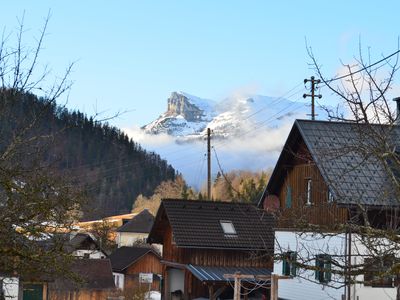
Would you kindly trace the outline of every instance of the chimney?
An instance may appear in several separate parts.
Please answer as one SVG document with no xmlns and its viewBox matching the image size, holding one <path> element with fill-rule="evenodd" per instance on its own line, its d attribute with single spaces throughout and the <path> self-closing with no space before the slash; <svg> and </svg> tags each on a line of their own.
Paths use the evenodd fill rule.
<svg viewBox="0 0 400 300">
<path fill-rule="evenodd" d="M 394 123 L 398 125 L 400 125 L 400 97 L 397 97 L 392 100 L 396 102 L 396 116 L 395 121 Z"/>
</svg>

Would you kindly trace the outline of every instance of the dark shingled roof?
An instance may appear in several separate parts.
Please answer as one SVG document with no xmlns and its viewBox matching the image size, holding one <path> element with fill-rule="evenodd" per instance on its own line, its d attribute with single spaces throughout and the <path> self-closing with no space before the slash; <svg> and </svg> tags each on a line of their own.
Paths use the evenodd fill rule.
<svg viewBox="0 0 400 300">
<path fill-rule="evenodd" d="M 390 145 L 385 149 L 399 149 L 400 143 L 400 126 L 372 125 L 340 122 L 296 120 L 287 140 L 261 201 L 269 194 L 273 193 L 277 183 L 284 177 L 283 162 L 292 154 L 291 150 L 299 135 L 304 141 L 312 157 L 325 181 L 328 185 L 337 203 L 348 205 L 358 204 L 367 205 L 376 205 L 380 206 L 398 204 L 393 193 L 393 186 L 388 173 L 384 168 L 383 163 L 372 154 L 374 149 L 379 155 L 384 152 L 380 143 L 384 141 Z"/>
<path fill-rule="evenodd" d="M 100 247 L 95 239 L 88 233 L 78 233 L 74 235 L 71 233 L 62 233 L 60 234 L 55 234 L 51 237 L 45 240 L 39 241 L 38 240 L 38 244 L 48 251 L 52 251 L 53 247 L 57 247 L 57 245 L 62 245 L 63 250 L 67 252 L 67 253 L 71 253 L 76 250 L 100 250 Z"/>
<path fill-rule="evenodd" d="M 149 235 L 148 242 L 153 243 L 162 243 L 165 229 L 165 224 L 162 220 L 168 219 L 173 231 L 174 240 L 177 246 L 191 248 L 253 250 L 264 250 L 273 251 L 274 245 L 274 220 L 272 215 L 259 210 L 253 205 L 242 203 L 217 202 L 207 201 L 165 199 L 163 199 L 159 208 L 153 228 Z M 237 235 L 225 234 L 221 225 L 220 221 L 231 221 L 236 231 Z"/>
<path fill-rule="evenodd" d="M 122 247 L 115 250 L 109 257 L 112 267 L 113 271 L 117 272 L 121 272 L 140 259 L 148 253 L 152 253 L 158 257 L 160 256 L 153 250 L 149 247 Z"/>
<path fill-rule="evenodd" d="M 154 221 L 154 216 L 146 209 L 144 209 L 144 210 L 134 217 L 129 221 L 117 229 L 117 232 L 125 232 L 144 233 L 149 233 L 153 225 Z"/>
<path fill-rule="evenodd" d="M 112 272 L 110 260 L 106 259 L 78 259 L 74 261 L 71 269 L 79 278 L 83 282 L 75 282 L 70 279 L 56 279 L 54 283 L 51 283 L 51 289 L 56 290 L 74 290 L 78 289 L 99 290 L 111 289 L 115 288 Z"/>
</svg>

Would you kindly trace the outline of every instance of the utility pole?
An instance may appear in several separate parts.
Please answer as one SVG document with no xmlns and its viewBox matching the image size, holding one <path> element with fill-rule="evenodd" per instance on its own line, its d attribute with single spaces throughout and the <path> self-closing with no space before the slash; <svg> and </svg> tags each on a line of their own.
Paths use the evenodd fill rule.
<svg viewBox="0 0 400 300">
<path fill-rule="evenodd" d="M 207 128 L 207 197 L 210 201 L 211 199 L 211 132 L 210 128 Z"/>
<path fill-rule="evenodd" d="M 315 97 L 322 98 L 322 95 L 315 95 L 315 93 L 316 85 L 320 83 L 322 81 L 319 79 L 315 79 L 312 75 L 310 79 L 304 79 L 304 84 L 308 83 L 306 82 L 311 82 L 311 94 L 303 94 L 303 98 L 310 97 L 311 97 L 311 119 L 314 120 L 315 120 Z"/>
</svg>

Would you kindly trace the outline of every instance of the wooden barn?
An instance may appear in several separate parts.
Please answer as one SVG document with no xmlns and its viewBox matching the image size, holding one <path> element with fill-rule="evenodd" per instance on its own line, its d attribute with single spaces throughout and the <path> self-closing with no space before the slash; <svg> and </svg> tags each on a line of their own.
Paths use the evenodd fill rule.
<svg viewBox="0 0 400 300">
<path fill-rule="evenodd" d="M 163 244 L 163 254 L 162 258 L 164 283 L 162 292 L 164 299 L 193 299 L 201 297 L 211 299 L 233 299 L 233 278 L 227 278 L 223 275 L 237 273 L 252 275 L 270 275 L 273 269 L 274 233 L 273 229 L 274 221 L 271 215 L 261 211 L 251 204 L 203 201 L 164 199 L 161 204 L 147 242 Z M 260 298 L 269 294 L 267 283 L 259 289 L 254 291 Z M 247 284 L 254 288 L 254 284 L 250 280 Z"/>
<path fill-rule="evenodd" d="M 112 267 L 116 287 L 122 290 L 134 289 L 141 286 L 145 286 L 147 288 L 148 284 L 140 282 L 140 274 L 151 274 L 152 277 L 151 290 L 159 291 L 160 287 L 162 270 L 161 259 L 160 255 L 155 250 L 150 247 L 142 246 L 137 246 L 135 247 L 122 247 L 115 250 L 109 257 Z"/>
<path fill-rule="evenodd" d="M 57 279 L 48 284 L 47 299 L 54 300 L 104 300 L 115 292 L 115 285 L 113 279 L 111 265 L 109 259 L 76 259 L 72 266 L 72 270 L 78 277 L 78 281 L 75 281 L 68 278 Z"/>
</svg>

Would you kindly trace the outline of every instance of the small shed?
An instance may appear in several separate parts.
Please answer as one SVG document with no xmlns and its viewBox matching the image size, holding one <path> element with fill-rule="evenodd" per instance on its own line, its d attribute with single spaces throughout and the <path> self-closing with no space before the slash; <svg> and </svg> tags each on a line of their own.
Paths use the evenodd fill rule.
<svg viewBox="0 0 400 300">
<path fill-rule="evenodd" d="M 142 246 L 144 247 L 121 247 L 115 250 L 109 257 L 112 267 L 115 284 L 119 289 L 124 290 L 133 289 L 140 286 L 146 286 L 146 289 L 150 285 L 150 289 L 158 291 L 160 290 L 161 276 L 162 272 L 161 257 L 155 250 L 150 247 Z M 151 283 L 141 281 L 141 276 L 151 276 Z"/>
<path fill-rule="evenodd" d="M 78 276 L 78 281 L 74 281 L 69 278 L 56 279 L 48 284 L 48 299 L 57 300 L 73 299 L 74 300 L 100 300 L 107 299 L 107 297 L 115 292 L 115 286 L 112 273 L 111 264 L 108 259 L 77 259 L 73 262 L 72 269 L 73 273 Z"/>
</svg>

